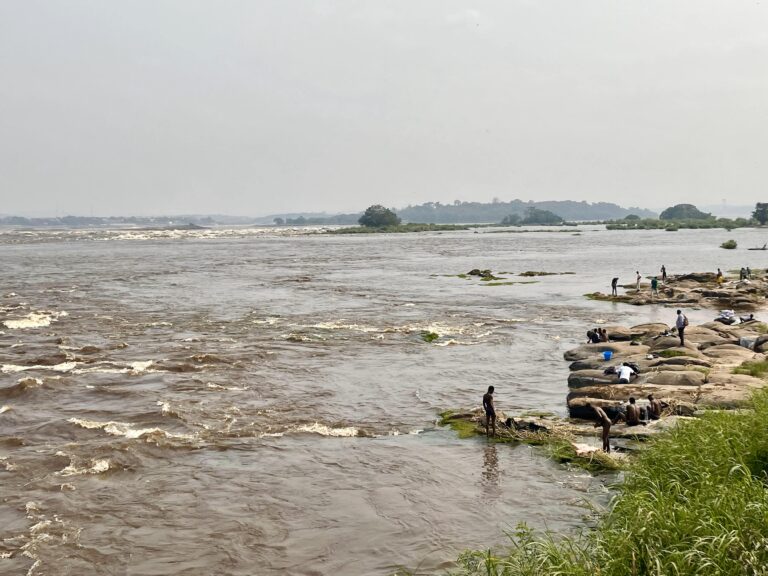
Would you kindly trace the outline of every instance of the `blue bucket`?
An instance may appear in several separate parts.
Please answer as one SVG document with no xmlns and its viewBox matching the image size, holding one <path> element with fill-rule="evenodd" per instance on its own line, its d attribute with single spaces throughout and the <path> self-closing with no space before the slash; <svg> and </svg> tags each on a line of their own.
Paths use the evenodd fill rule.
<svg viewBox="0 0 768 576">
<path fill-rule="evenodd" d="M 607 350 L 603 352 L 603 357 L 605 361 L 607 361 L 611 359 L 613 354 L 613 352 L 609 350 Z"/>
</svg>

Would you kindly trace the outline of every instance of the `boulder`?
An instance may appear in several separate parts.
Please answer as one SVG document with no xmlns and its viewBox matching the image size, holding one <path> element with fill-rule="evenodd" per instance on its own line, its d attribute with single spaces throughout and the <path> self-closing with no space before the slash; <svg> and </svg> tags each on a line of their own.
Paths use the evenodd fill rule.
<svg viewBox="0 0 768 576">
<path fill-rule="evenodd" d="M 613 341 L 629 341 L 633 339 L 633 335 L 631 330 L 625 327 L 621 326 L 606 326 L 605 329 L 607 333 L 609 339 Z"/>
<path fill-rule="evenodd" d="M 648 342 L 651 352 L 658 352 L 669 349 L 673 349 L 685 352 L 695 356 L 699 356 L 696 345 L 692 342 L 686 341 L 685 347 L 681 347 L 679 338 L 676 336 L 662 336 L 654 340 Z"/>
<path fill-rule="evenodd" d="M 569 414 L 571 418 L 578 418 L 590 420 L 595 420 L 594 410 L 586 405 L 589 403 L 602 408 L 610 418 L 615 418 L 618 413 L 622 411 L 623 401 L 617 401 L 605 400 L 598 398 L 581 397 L 568 401 Z"/>
<path fill-rule="evenodd" d="M 676 276 L 674 282 L 677 284 L 686 282 L 686 281 L 694 283 L 716 283 L 716 274 L 709 272 L 694 272 L 690 273 Z"/>
<path fill-rule="evenodd" d="M 762 335 L 757 338 L 754 344 L 754 351 L 761 353 L 768 353 L 768 335 Z"/>
<path fill-rule="evenodd" d="M 648 384 L 653 384 L 661 386 L 700 386 L 705 383 L 706 375 L 702 372 L 691 370 L 666 370 L 655 372 L 648 375 L 647 380 Z"/>
<path fill-rule="evenodd" d="M 569 366 L 569 371 L 590 370 L 603 370 L 606 366 L 606 361 L 601 357 L 594 357 L 596 358 L 591 358 L 573 361 Z"/>
<path fill-rule="evenodd" d="M 644 355 L 648 353 L 648 347 L 641 345 L 633 345 L 629 342 L 607 342 L 609 343 L 585 344 L 564 353 L 564 359 L 572 362 L 574 361 L 598 358 L 605 351 L 609 351 L 613 352 L 614 356 L 623 356 Z"/>
<path fill-rule="evenodd" d="M 729 370 L 721 368 L 710 371 L 707 379 L 708 384 L 717 387 L 722 387 L 733 388 L 742 390 L 749 389 L 758 389 L 764 387 L 768 384 L 764 380 L 749 375 L 741 374 L 734 374 Z"/>
<path fill-rule="evenodd" d="M 698 408 L 710 408 L 733 409 L 740 408 L 746 403 L 748 396 L 740 386 L 731 386 L 707 384 L 699 388 L 699 395 L 696 403 Z"/>
<path fill-rule="evenodd" d="M 649 367 L 654 368 L 660 367 L 681 366 L 686 366 L 693 365 L 708 368 L 712 368 L 712 362 L 705 359 L 699 358 L 692 356 L 675 356 L 677 357 L 665 358 L 661 357 L 651 363 Z"/>
<path fill-rule="evenodd" d="M 642 338 L 650 336 L 655 336 L 663 333 L 670 329 L 668 325 L 661 323 L 647 323 L 634 326 L 629 329 L 634 339 L 635 338 Z"/>
<path fill-rule="evenodd" d="M 758 354 L 746 348 L 733 344 L 723 344 L 725 345 L 714 346 L 710 347 L 703 351 L 703 354 L 718 361 L 718 364 L 723 365 L 736 366 L 747 360 L 763 359 L 765 357 L 761 354 Z"/>
<path fill-rule="evenodd" d="M 618 376 L 614 374 L 605 375 L 602 370 L 581 370 L 569 374 L 568 381 L 569 388 L 575 388 L 587 386 L 593 386 L 597 384 L 605 385 L 610 384 L 614 384 L 618 382 Z"/>
</svg>

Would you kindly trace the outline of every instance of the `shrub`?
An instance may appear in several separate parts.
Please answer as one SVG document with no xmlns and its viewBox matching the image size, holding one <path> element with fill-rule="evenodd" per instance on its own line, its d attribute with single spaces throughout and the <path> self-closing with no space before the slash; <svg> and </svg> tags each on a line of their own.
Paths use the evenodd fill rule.
<svg viewBox="0 0 768 576">
<path fill-rule="evenodd" d="M 730 239 L 720 245 L 721 248 L 726 249 L 733 249 L 737 248 L 737 243 L 734 239 Z"/>
<path fill-rule="evenodd" d="M 366 209 L 365 213 L 360 217 L 358 221 L 362 226 L 369 227 L 382 227 L 399 225 L 401 221 L 399 217 L 392 211 L 380 205 L 373 205 Z"/>
</svg>

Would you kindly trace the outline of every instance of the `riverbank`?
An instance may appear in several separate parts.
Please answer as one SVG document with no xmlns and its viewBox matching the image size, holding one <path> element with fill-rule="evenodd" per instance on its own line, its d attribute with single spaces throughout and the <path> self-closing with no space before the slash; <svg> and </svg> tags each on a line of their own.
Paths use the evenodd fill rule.
<svg viewBox="0 0 768 576">
<path fill-rule="evenodd" d="M 765 426 L 768 415 L 768 393 L 762 390 L 755 393 L 746 410 L 735 412 L 710 412 L 675 428 L 653 440 L 631 465 L 613 508 L 600 519 L 594 529 L 563 538 L 550 533 L 534 533 L 521 525 L 513 538 L 511 547 L 502 553 L 484 550 L 467 552 L 459 558 L 457 576 L 526 574 L 531 576 L 555 574 L 581 576 L 594 574 L 623 576 L 627 574 L 763 574 L 768 561 L 768 494 L 765 488 L 765 476 L 768 469 L 768 431 Z"/>
</svg>

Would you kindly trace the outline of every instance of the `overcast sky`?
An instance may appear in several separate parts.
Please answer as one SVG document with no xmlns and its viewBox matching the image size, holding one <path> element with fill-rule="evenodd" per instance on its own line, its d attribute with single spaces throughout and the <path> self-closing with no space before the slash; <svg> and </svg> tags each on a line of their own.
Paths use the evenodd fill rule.
<svg viewBox="0 0 768 576">
<path fill-rule="evenodd" d="M 469 2 L 447 0 L 305 1 L 295 0 L 103 0 L 81 1 L 0 0 L 0 213 L 52 215 L 210 213 L 257 215 L 293 211 L 358 211 L 375 202 L 396 207 L 428 201 L 574 199 L 660 208 L 677 202 L 750 204 L 768 198 L 768 1 L 706 0 L 508 0 Z"/>
</svg>

